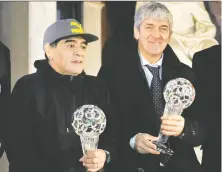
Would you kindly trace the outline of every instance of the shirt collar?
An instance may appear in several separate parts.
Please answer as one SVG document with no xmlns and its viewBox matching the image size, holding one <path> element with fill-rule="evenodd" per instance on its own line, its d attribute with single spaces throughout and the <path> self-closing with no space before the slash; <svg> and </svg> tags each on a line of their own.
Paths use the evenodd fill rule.
<svg viewBox="0 0 222 172">
<path fill-rule="evenodd" d="M 164 54 L 162 54 L 160 59 L 154 64 L 150 64 L 140 53 L 139 51 L 138 51 L 141 63 L 142 66 L 148 65 L 154 67 L 158 67 L 158 66 L 162 67 L 163 58 Z"/>
</svg>

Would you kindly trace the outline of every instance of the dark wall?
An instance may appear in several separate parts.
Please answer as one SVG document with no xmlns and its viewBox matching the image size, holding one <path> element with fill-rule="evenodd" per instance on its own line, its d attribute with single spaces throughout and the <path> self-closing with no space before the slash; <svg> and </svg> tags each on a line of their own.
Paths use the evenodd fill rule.
<svg viewBox="0 0 222 172">
<path fill-rule="evenodd" d="M 82 1 L 58 1 L 57 4 L 57 20 L 60 19 L 74 18 L 75 19 L 80 22 L 81 22 L 82 18 Z"/>
<path fill-rule="evenodd" d="M 107 3 L 106 1 L 107 13 L 107 19 L 110 25 L 111 35 L 114 36 L 128 35 L 132 35 L 133 31 L 133 19 L 135 10 L 135 6 L 136 2 L 134 0 L 133 2 L 129 1 L 108 1 Z"/>
<path fill-rule="evenodd" d="M 119 60 L 114 57 L 119 57 L 118 55 L 130 48 L 133 43 L 134 43 L 133 32 L 134 15 L 136 2 L 134 1 L 108 1 L 106 2 L 107 14 L 107 18 L 109 25 L 110 35 L 107 41 L 106 41 L 102 50 L 102 65 L 104 65 L 108 64 L 112 61 Z"/>
</svg>

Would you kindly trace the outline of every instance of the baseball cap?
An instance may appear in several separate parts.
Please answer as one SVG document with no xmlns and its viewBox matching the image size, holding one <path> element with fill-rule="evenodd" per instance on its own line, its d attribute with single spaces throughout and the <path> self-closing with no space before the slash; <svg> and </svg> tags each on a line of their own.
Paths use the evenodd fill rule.
<svg viewBox="0 0 222 172">
<path fill-rule="evenodd" d="M 48 43 L 50 44 L 55 42 L 55 41 L 63 39 L 74 36 L 80 36 L 84 39 L 85 39 L 87 43 L 92 42 L 98 40 L 98 37 L 92 34 L 86 33 L 84 33 L 84 31 L 81 25 L 77 20 L 73 19 L 65 19 L 61 20 L 58 20 L 49 26 L 46 30 L 44 34 L 43 43 L 43 48 L 45 44 Z"/>
</svg>

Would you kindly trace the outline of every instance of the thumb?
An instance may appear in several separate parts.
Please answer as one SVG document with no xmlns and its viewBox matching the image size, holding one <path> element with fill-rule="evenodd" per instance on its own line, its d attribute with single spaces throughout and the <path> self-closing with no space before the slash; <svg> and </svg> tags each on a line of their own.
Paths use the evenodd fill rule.
<svg viewBox="0 0 222 172">
<path fill-rule="evenodd" d="M 146 135 L 146 139 L 153 141 L 158 140 L 158 137 L 155 137 L 151 135 L 147 134 Z"/>
</svg>

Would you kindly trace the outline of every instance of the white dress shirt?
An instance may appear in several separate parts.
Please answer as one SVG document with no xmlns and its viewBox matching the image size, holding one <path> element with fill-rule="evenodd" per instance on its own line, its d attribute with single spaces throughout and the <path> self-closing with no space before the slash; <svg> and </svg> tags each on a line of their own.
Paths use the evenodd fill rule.
<svg viewBox="0 0 222 172">
<path fill-rule="evenodd" d="M 139 52 L 139 54 L 141 65 L 144 71 L 146 78 L 146 79 L 150 88 L 151 84 L 151 82 L 153 77 L 152 73 L 150 71 L 145 65 L 148 65 L 152 67 L 156 67 L 160 66 L 159 73 L 160 80 L 162 80 L 162 67 L 163 57 L 163 53 L 160 59 L 154 64 L 150 64 Z M 136 135 L 130 139 L 130 145 L 132 149 L 135 149 L 135 140 L 137 135 Z"/>
</svg>

